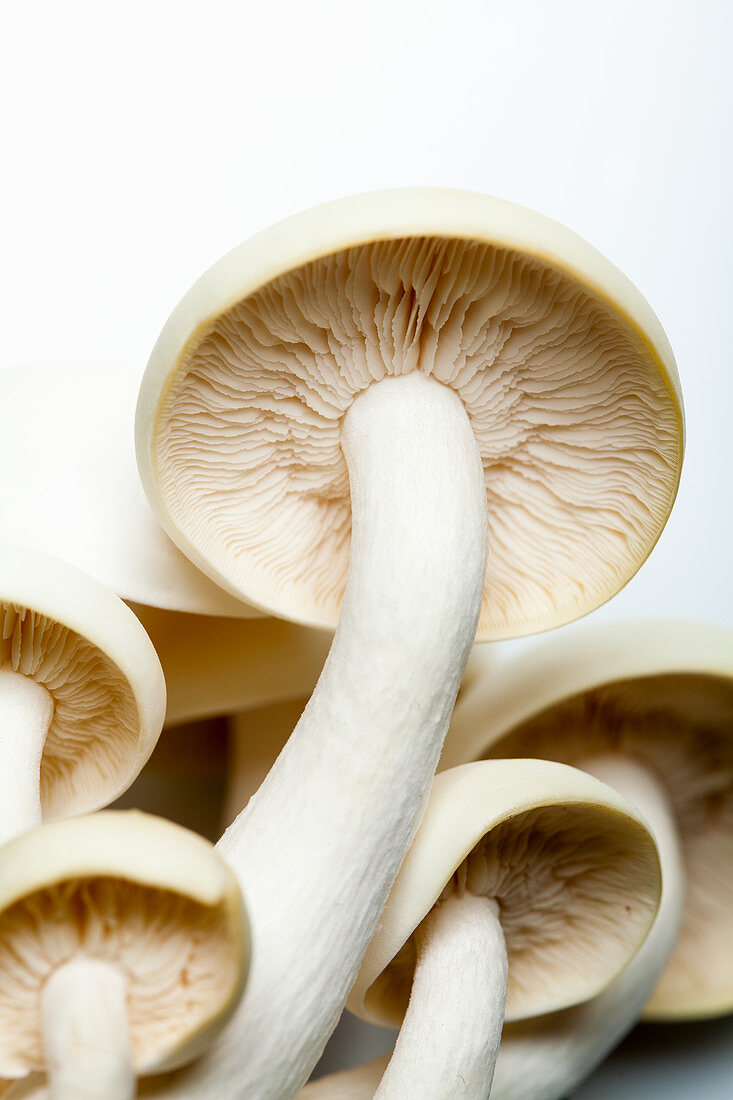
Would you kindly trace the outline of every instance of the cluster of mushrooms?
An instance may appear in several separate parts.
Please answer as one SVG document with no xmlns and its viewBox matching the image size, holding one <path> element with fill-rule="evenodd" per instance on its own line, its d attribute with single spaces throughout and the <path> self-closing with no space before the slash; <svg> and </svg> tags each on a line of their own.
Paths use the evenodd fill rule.
<svg viewBox="0 0 733 1100">
<path fill-rule="evenodd" d="M 651 307 L 617 269 L 571 231 L 533 212 L 474 193 L 421 189 L 361 195 L 306 212 L 261 234 L 216 263 L 185 296 L 164 327 L 144 374 L 64 368 L 5 372 L 0 381 L 8 455 L 25 451 L 28 433 L 44 441 L 19 483 L 5 483 L 0 577 L 0 1092 L 9 1100 L 248 1100 L 449 1100 L 558 1100 L 572 1092 L 642 1014 L 658 1020 L 709 1017 L 733 1009 L 733 722 L 733 638 L 720 628 L 670 622 L 582 629 L 507 661 L 480 643 L 546 631 L 579 618 L 611 598 L 636 572 L 658 540 L 677 493 L 683 450 L 682 400 L 673 354 Z M 139 777 L 165 724 L 167 744 L 186 744 L 182 723 L 229 716 L 229 771 L 217 845 L 162 816 L 108 807 Z M 400 1029 L 392 1057 L 306 1083 L 345 1005 L 363 1018 Z M 176 765 L 206 771 L 205 754 Z"/>
</svg>

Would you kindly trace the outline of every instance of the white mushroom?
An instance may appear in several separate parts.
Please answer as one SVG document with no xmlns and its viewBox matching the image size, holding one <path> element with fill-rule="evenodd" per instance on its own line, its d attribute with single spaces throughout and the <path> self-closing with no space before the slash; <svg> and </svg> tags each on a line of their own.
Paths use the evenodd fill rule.
<svg viewBox="0 0 733 1100">
<path fill-rule="evenodd" d="M 664 877 L 663 904 L 651 935 L 627 973 L 592 1003 L 542 1021 L 507 1029 L 494 1084 L 498 1100 L 552 1100 L 577 1086 L 636 1020 L 646 1002 L 650 1019 L 710 1017 L 733 1009 L 733 958 L 729 950 L 733 885 L 726 869 L 733 861 L 733 638 L 727 630 L 690 623 L 658 622 L 605 626 L 541 647 L 486 680 L 456 713 L 442 761 L 446 766 L 462 759 L 527 755 L 562 760 L 590 770 L 625 792 L 652 824 L 660 848 Z"/>
<path fill-rule="evenodd" d="M 165 686 L 159 661 L 146 633 L 130 610 L 109 590 L 69 565 L 28 550 L 0 547 L 0 834 L 0 841 L 49 819 L 92 810 L 111 802 L 133 781 L 153 749 L 161 729 L 165 707 Z"/>
<path fill-rule="evenodd" d="M 659 862 L 652 837 L 628 804 L 609 788 L 577 770 L 536 760 L 491 761 L 455 768 L 436 777 L 424 817 L 395 882 L 347 1006 L 369 1021 L 401 1027 L 393 1056 L 376 1094 L 380 1099 L 488 1097 L 504 1018 L 520 1020 L 580 1003 L 604 989 L 635 954 L 654 921 L 661 889 Z"/>
<path fill-rule="evenodd" d="M 668 806 L 649 799 L 646 805 L 647 817 L 654 830 L 662 866 L 666 869 L 667 879 L 663 884 L 661 904 L 651 932 L 625 970 L 601 993 L 586 1003 L 519 1022 L 505 1022 L 491 1090 L 491 1100 L 559 1100 L 572 1094 L 616 1045 L 642 1013 L 643 1008 L 666 965 L 678 936 L 684 879 L 676 834 L 667 832 Z M 299 1100 L 372 1100 L 389 1062 L 389 1056 L 382 1056 L 360 1066 L 326 1076 L 307 1085 L 299 1095 Z"/>
<path fill-rule="evenodd" d="M 249 930 L 236 879 L 207 841 L 163 819 L 136 812 L 106 811 L 44 826 L 8 843 L 0 852 L 0 1074 L 8 1079 L 47 1069 L 52 1100 L 127 1100 L 135 1094 L 135 1076 L 176 1068 L 201 1054 L 230 1016 L 242 990 L 249 958 Z"/>
<path fill-rule="evenodd" d="M 143 381 L 137 413 L 137 445 L 142 482 L 160 522 L 195 563 L 237 597 L 299 622 L 338 628 L 324 671 L 297 728 L 263 786 L 222 841 L 222 849 L 244 875 L 258 949 L 243 1009 L 212 1055 L 191 1072 L 189 1088 L 227 1098 L 247 1092 L 262 1098 L 291 1095 L 306 1078 L 337 1018 L 420 815 L 477 623 L 482 638 L 531 632 L 571 620 L 609 598 L 640 567 L 662 529 L 677 489 L 682 443 L 679 387 L 670 348 L 649 306 L 615 268 L 567 229 L 520 208 L 470 193 L 421 190 L 360 196 L 308 212 L 257 237 L 209 270 L 176 309 L 159 338 Z M 288 852 L 287 874 L 277 863 Z"/>
</svg>

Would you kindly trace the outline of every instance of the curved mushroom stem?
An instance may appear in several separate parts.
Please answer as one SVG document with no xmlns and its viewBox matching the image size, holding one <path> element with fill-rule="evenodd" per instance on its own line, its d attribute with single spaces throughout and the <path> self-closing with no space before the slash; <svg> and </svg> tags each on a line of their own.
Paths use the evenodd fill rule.
<svg viewBox="0 0 733 1100">
<path fill-rule="evenodd" d="M 281 1100 L 295 1094 L 307 1078 L 337 1022 L 390 889 L 420 819 L 474 635 L 482 597 L 487 546 L 486 495 L 479 452 L 466 411 L 454 391 L 418 373 L 375 383 L 358 397 L 343 421 L 342 444 L 350 476 L 353 532 L 349 575 L 339 626 L 321 677 L 305 712 L 264 783 L 219 843 L 245 889 L 256 949 L 244 999 L 228 1029 L 171 1095 L 215 1095 L 222 1100 L 248 1095 Z"/>
<path fill-rule="evenodd" d="M 49 1082 L 49 1100 L 132 1100 L 136 1090 L 126 1008 L 127 981 L 117 966 L 92 958 L 77 956 L 57 969 L 45 985 L 42 996 L 43 1036 Z"/>
<path fill-rule="evenodd" d="M 53 714 L 53 700 L 47 689 L 24 674 L 6 669 L 0 669 L 0 844 L 41 824 L 40 769 L 44 744 Z"/>
<path fill-rule="evenodd" d="M 493 1100 L 557 1100 L 574 1092 L 638 1020 L 659 979 L 677 939 L 683 913 L 685 889 L 684 872 L 676 824 L 666 790 L 647 766 L 631 759 L 609 756 L 582 760 L 581 767 L 620 791 L 644 814 L 657 840 L 662 868 L 663 886 L 660 908 L 650 934 L 629 966 L 603 993 L 583 1005 L 507 1027 L 501 1044 L 491 1096 Z"/>
<path fill-rule="evenodd" d="M 432 910 L 416 934 L 418 956 L 410 1000 L 391 1060 L 375 1094 L 375 1100 L 449 1100 L 461 1095 L 476 1100 L 488 1099 L 502 1030 L 507 984 L 507 951 L 495 900 L 466 894 L 447 899 Z"/>
</svg>

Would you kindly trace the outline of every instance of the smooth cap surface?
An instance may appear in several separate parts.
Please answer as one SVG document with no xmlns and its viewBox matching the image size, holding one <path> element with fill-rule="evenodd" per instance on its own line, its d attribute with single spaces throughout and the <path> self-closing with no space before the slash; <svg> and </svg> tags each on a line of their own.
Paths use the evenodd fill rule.
<svg viewBox="0 0 733 1100">
<path fill-rule="evenodd" d="M 3 411 L 3 429 L 0 435 L 0 543 L 18 543 L 59 558 L 93 576 L 123 598 L 158 607 L 203 614 L 251 617 L 261 614 L 221 590 L 191 564 L 160 527 L 144 495 L 137 473 L 132 426 L 140 378 L 139 370 L 60 364 L 17 368 L 0 372 L 0 407 Z"/>
</svg>

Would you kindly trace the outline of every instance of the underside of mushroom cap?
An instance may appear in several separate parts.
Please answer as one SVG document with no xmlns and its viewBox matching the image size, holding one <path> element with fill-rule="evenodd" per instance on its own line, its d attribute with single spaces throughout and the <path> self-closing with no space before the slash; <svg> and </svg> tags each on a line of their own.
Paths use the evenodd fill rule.
<svg viewBox="0 0 733 1100">
<path fill-rule="evenodd" d="M 659 861 L 651 836 L 626 802 L 596 780 L 568 767 L 530 760 L 468 764 L 437 776 L 423 821 L 394 886 L 348 1002 L 350 1010 L 370 1021 L 398 1027 L 407 1006 L 416 957 L 413 934 L 432 907 L 447 895 L 467 892 L 497 900 L 509 961 L 506 1020 L 517 1020 L 570 1006 L 596 995 L 615 977 L 637 951 L 654 921 L 661 890 Z"/>
<path fill-rule="evenodd" d="M 586 631 L 527 655 L 493 680 L 489 669 L 484 690 L 477 689 L 466 712 L 458 710 L 446 743 L 443 766 L 467 759 L 533 757 L 579 765 L 595 756 L 621 754 L 647 767 L 665 786 L 676 820 L 686 879 L 685 913 L 676 947 L 644 1014 L 653 1020 L 715 1016 L 733 1010 L 733 958 L 730 951 L 730 915 L 733 910 L 733 879 L 727 869 L 733 865 L 733 634 L 721 628 L 691 623 L 656 622 L 618 625 Z"/>
<path fill-rule="evenodd" d="M 148 637 L 131 611 L 108 589 L 71 566 L 30 550 L 4 547 L 0 549 L 0 667 L 27 676 L 46 688 L 53 701 L 53 715 L 45 744 L 40 776 L 43 817 L 48 819 L 93 810 L 110 802 L 129 786 L 152 751 L 161 730 L 165 711 L 165 685 L 159 660 Z"/>
<path fill-rule="evenodd" d="M 681 405 L 674 360 L 658 321 L 636 289 L 594 249 L 555 222 L 513 205 L 470 193 L 424 189 L 359 196 L 307 212 L 253 239 L 209 270 L 173 313 L 151 357 L 138 404 L 137 443 L 141 478 L 159 519 L 188 556 L 224 588 L 284 617 L 319 626 L 336 625 L 349 562 L 350 514 L 348 476 L 340 444 L 340 421 L 360 391 L 386 377 L 421 371 L 458 392 L 471 421 L 483 460 L 489 517 L 489 559 L 478 638 L 503 637 L 546 629 L 577 617 L 606 600 L 634 574 L 658 538 L 676 494 L 682 451 Z"/>
<path fill-rule="evenodd" d="M 19 1076 L 44 1066 L 39 997 L 42 984 L 55 970 L 79 954 L 117 965 L 127 979 L 127 1005 L 134 1064 L 138 1074 L 172 1069 L 198 1056 L 232 1013 L 241 993 L 249 959 L 249 930 L 238 887 L 232 872 L 208 842 L 178 825 L 135 811 L 109 811 L 44 826 L 10 842 L 0 855 L 0 1075 Z"/>
</svg>

